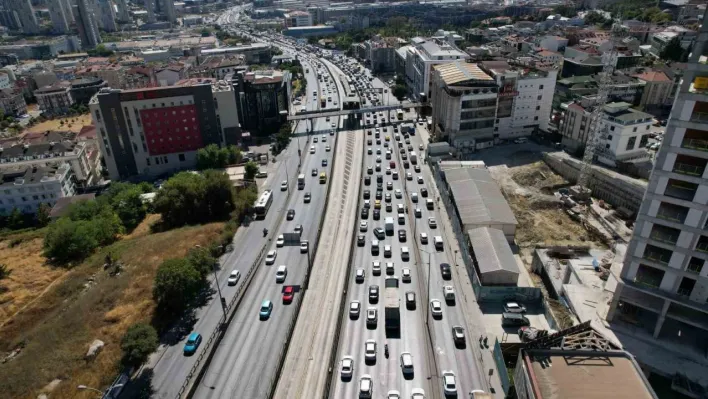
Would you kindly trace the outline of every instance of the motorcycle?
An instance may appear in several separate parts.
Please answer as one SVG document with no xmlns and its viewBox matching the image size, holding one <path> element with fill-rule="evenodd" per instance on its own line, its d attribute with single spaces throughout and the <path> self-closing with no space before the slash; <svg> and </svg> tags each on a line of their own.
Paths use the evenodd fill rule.
<svg viewBox="0 0 708 399">
<path fill-rule="evenodd" d="M 264 228 L 263 231 L 263 236 L 265 237 L 268 233 L 268 229 L 266 228 Z"/>
<path fill-rule="evenodd" d="M 389 357 L 389 353 L 387 344 L 385 344 L 384 347 L 384 354 L 387 359 Z"/>
</svg>

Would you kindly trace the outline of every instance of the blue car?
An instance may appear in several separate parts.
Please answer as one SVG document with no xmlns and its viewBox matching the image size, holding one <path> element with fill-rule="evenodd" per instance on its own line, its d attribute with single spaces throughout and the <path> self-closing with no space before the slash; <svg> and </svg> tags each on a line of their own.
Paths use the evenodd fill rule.
<svg viewBox="0 0 708 399">
<path fill-rule="evenodd" d="M 198 333 L 194 332 L 189 335 L 187 342 L 186 341 L 184 348 L 184 355 L 193 355 L 196 351 L 202 341 L 202 336 Z"/>
<path fill-rule="evenodd" d="M 267 319 L 270 317 L 273 307 L 273 303 L 269 300 L 264 300 L 261 305 L 260 309 L 259 314 L 261 320 Z"/>
</svg>

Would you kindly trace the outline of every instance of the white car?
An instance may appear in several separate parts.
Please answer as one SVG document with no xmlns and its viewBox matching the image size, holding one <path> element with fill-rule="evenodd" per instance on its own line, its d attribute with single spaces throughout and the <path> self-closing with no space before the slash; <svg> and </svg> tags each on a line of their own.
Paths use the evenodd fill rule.
<svg viewBox="0 0 708 399">
<path fill-rule="evenodd" d="M 237 270 L 233 270 L 230 274 L 227 281 L 229 286 L 231 286 L 237 284 L 237 283 L 240 278 L 240 272 Z"/>
<path fill-rule="evenodd" d="M 406 179 L 408 180 L 412 180 L 413 178 L 412 173 L 408 172 L 406 174 Z"/>
<path fill-rule="evenodd" d="M 443 286 L 443 295 L 446 300 L 449 300 L 454 301 L 455 297 L 455 293 L 454 288 L 450 285 L 447 285 Z"/>
<path fill-rule="evenodd" d="M 442 316 L 442 305 L 439 299 L 432 299 L 430 302 L 431 314 L 432 312 L 433 317 L 441 318 Z"/>
<path fill-rule="evenodd" d="M 349 313 L 349 314 L 351 318 L 355 318 L 359 316 L 361 307 L 360 301 L 356 300 L 350 302 Z"/>
<path fill-rule="evenodd" d="M 427 233 L 420 233 L 420 238 L 421 244 L 427 244 L 428 242 L 428 237 Z"/>
<path fill-rule="evenodd" d="M 428 224 L 431 229 L 437 228 L 437 224 L 435 218 L 431 217 L 429 218 L 428 219 Z"/>
<path fill-rule="evenodd" d="M 315 146 L 311 146 L 309 151 L 311 155 L 312 154 L 315 154 L 316 150 Z"/>
<path fill-rule="evenodd" d="M 376 342 L 374 339 L 370 339 L 365 341 L 365 360 L 370 361 L 375 361 L 376 359 Z"/>
<path fill-rule="evenodd" d="M 330 144 L 329 146 L 328 144 L 325 148 L 326 152 L 330 152 L 331 150 Z"/>
<path fill-rule="evenodd" d="M 366 317 L 366 321 L 367 325 L 376 325 L 378 319 L 377 318 L 377 309 L 374 307 L 369 307 L 367 310 Z"/>
<path fill-rule="evenodd" d="M 423 178 L 421 177 L 423 176 L 417 176 L 417 181 L 419 184 L 423 184 L 424 182 Z"/>
<path fill-rule="evenodd" d="M 278 236 L 276 242 L 276 247 L 283 247 L 284 245 L 284 235 L 282 234 Z"/>
<path fill-rule="evenodd" d="M 408 268 L 403 268 L 402 271 L 402 281 L 405 283 L 410 283 L 411 281 L 411 270 Z"/>
<path fill-rule="evenodd" d="M 401 397 L 400 392 L 395 390 L 390 390 L 387 394 L 387 399 L 400 399 Z"/>
<path fill-rule="evenodd" d="M 372 380 L 370 375 L 366 374 L 360 378 L 359 389 L 359 399 L 368 399 L 372 398 L 373 394 L 373 385 Z"/>
<path fill-rule="evenodd" d="M 353 375 L 354 366 L 354 362 L 353 357 L 349 356 L 344 356 L 341 361 L 340 365 L 340 369 L 341 377 L 344 378 L 351 378 Z"/>
<path fill-rule="evenodd" d="M 271 250 L 267 253 L 266 258 L 265 262 L 266 264 L 267 265 L 273 265 L 277 256 L 277 251 L 275 250 Z"/>
<path fill-rule="evenodd" d="M 376 261 L 372 261 L 372 271 L 373 275 L 380 275 L 381 273 L 381 262 L 377 260 Z"/>
<path fill-rule="evenodd" d="M 366 221 L 361 221 L 360 224 L 359 228 L 360 232 L 366 232 L 368 229 L 368 222 Z"/>
<path fill-rule="evenodd" d="M 411 390 L 411 399 L 425 399 L 425 393 L 423 389 L 421 388 L 415 388 Z"/>
<path fill-rule="evenodd" d="M 449 370 L 447 370 L 442 372 L 442 374 L 444 393 L 447 395 L 457 395 L 456 378 L 454 372 Z"/>
<path fill-rule="evenodd" d="M 401 250 L 401 257 L 403 261 L 406 261 L 410 259 L 410 251 L 408 247 L 402 247 Z"/>
<path fill-rule="evenodd" d="M 281 191 L 287 191 L 288 187 L 287 181 L 282 181 L 280 187 Z"/>
<path fill-rule="evenodd" d="M 309 249 L 309 242 L 307 241 L 301 241 L 300 246 L 300 252 L 303 253 L 307 253 Z"/>
<path fill-rule="evenodd" d="M 396 189 L 394 192 L 395 197 L 399 199 L 402 198 L 402 191 L 400 189 Z"/>
</svg>

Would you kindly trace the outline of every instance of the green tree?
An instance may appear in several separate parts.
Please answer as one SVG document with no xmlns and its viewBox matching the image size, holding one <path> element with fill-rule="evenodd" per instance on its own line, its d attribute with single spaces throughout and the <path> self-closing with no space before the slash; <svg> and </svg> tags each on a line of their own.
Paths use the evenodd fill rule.
<svg viewBox="0 0 708 399">
<path fill-rule="evenodd" d="M 604 24 L 606 20 L 604 16 L 601 14 L 595 11 L 591 11 L 586 15 L 585 19 L 585 23 L 589 24 L 590 25 Z"/>
<path fill-rule="evenodd" d="M 43 227 L 48 225 L 50 221 L 50 216 L 51 207 L 45 203 L 40 204 L 36 213 L 35 218 L 36 223 L 39 227 Z"/>
<path fill-rule="evenodd" d="M 67 217 L 62 217 L 54 223 L 50 225 L 44 239 L 43 248 L 43 252 L 44 256 L 57 262 L 62 263 L 66 263 L 75 260 L 81 260 L 90 254 L 98 245 L 98 241 L 93 234 L 94 232 L 90 221 L 73 221 Z"/>
<path fill-rule="evenodd" d="M 140 197 L 143 193 L 141 187 L 135 185 L 118 193 L 112 200 L 112 206 L 126 231 L 131 231 L 140 224 L 147 214 L 146 207 Z"/>
<path fill-rule="evenodd" d="M 212 272 L 218 259 L 214 257 L 209 249 L 205 247 L 198 247 L 190 250 L 187 255 L 187 259 L 194 269 L 198 271 L 202 277 L 202 278 L 206 278 L 207 275 Z"/>
<path fill-rule="evenodd" d="M 684 50 L 681 46 L 679 37 L 673 37 L 660 53 L 660 58 L 664 60 L 671 61 L 680 61 L 684 52 Z"/>
<path fill-rule="evenodd" d="M 234 202 L 235 190 L 231 181 L 226 173 L 214 170 L 207 170 L 204 174 L 204 197 L 202 202 L 202 206 L 206 206 L 208 210 L 208 218 L 211 220 L 222 220 L 227 219 L 229 215 L 234 208 Z"/>
<path fill-rule="evenodd" d="M 8 218 L 7 224 L 9 228 L 13 230 L 20 229 L 24 226 L 24 216 L 21 211 L 17 208 L 13 208 Z"/>
<path fill-rule="evenodd" d="M 245 173 L 244 178 L 247 180 L 253 180 L 258 172 L 259 170 L 259 165 L 252 161 L 250 161 L 245 164 Z"/>
<path fill-rule="evenodd" d="M 154 283 L 153 292 L 153 296 L 159 307 L 168 312 L 172 312 L 177 313 L 183 310 L 197 295 L 204 285 L 204 281 L 199 273 L 190 263 L 186 258 L 165 260 L 158 268 Z"/>
<path fill-rule="evenodd" d="M 204 197 L 204 192 L 203 177 L 189 172 L 181 172 L 169 179 L 158 192 L 153 202 L 154 206 L 156 212 L 162 214 L 162 220 L 167 224 L 171 226 L 178 226 L 195 223 L 206 220 L 205 216 L 206 212 L 200 206 Z"/>
<path fill-rule="evenodd" d="M 392 90 L 392 93 L 400 102 L 407 93 L 407 91 L 406 86 L 402 85 L 396 84 Z"/>
<path fill-rule="evenodd" d="M 242 156 L 241 151 L 235 146 L 231 146 L 220 148 L 215 144 L 211 144 L 197 151 L 197 169 L 201 170 L 219 168 L 223 168 L 231 164 L 235 164 L 241 162 Z"/>
<path fill-rule="evenodd" d="M 123 353 L 123 363 L 128 366 L 138 366 L 146 361 L 150 354 L 157 350 L 159 344 L 157 331 L 151 325 L 144 323 L 137 323 L 130 326 L 121 340 L 121 349 Z"/>
</svg>

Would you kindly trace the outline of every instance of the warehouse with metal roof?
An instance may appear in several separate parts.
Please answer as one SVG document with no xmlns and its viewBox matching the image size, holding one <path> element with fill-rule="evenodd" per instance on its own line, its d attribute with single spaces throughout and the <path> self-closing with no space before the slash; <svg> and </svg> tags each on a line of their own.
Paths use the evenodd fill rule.
<svg viewBox="0 0 708 399">
<path fill-rule="evenodd" d="M 515 258 L 503 232 L 495 228 L 483 227 L 469 230 L 467 232 L 474 260 L 482 285 L 497 285 L 516 286 L 519 278 L 520 271 Z"/>
<path fill-rule="evenodd" d="M 462 230 L 466 231 L 481 227 L 488 227 L 501 230 L 508 241 L 513 242 L 516 229 L 518 223 L 509 205 L 487 168 L 467 167 L 459 162 L 446 162 L 442 161 L 440 167 L 443 177 L 449 188 L 450 197 L 462 226 Z"/>
</svg>

